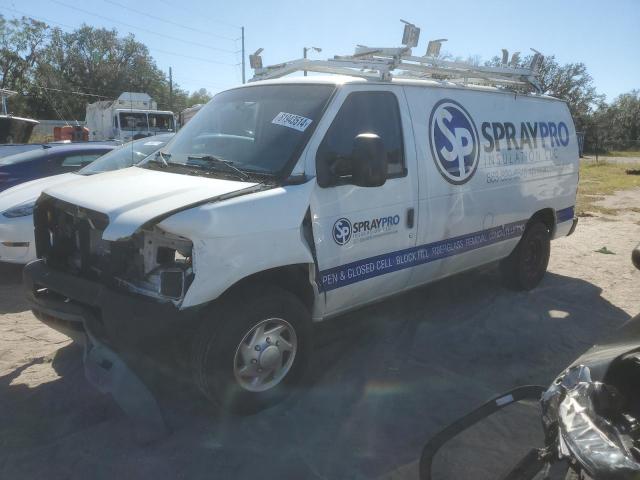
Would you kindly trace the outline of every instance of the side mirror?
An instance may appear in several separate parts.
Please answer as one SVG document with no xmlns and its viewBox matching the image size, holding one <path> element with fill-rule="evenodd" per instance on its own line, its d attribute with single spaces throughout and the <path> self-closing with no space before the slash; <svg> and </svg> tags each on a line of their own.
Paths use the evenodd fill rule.
<svg viewBox="0 0 640 480">
<path fill-rule="evenodd" d="M 382 186 L 386 182 L 387 170 L 387 157 L 385 148 L 382 140 L 378 135 L 371 133 L 365 133 L 355 136 L 351 158 L 352 184 L 363 187 L 375 187 Z"/>
<path fill-rule="evenodd" d="M 640 270 L 640 244 L 638 244 L 634 249 L 632 252 L 632 261 L 635 267 Z"/>
</svg>

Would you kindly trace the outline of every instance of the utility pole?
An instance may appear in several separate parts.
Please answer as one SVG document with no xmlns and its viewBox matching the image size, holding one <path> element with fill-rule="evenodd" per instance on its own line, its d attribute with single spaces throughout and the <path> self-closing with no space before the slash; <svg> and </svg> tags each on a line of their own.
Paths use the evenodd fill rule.
<svg viewBox="0 0 640 480">
<path fill-rule="evenodd" d="M 245 29 L 243 25 L 241 28 L 241 40 L 242 62 L 242 83 L 245 84 L 245 33 Z"/>
<path fill-rule="evenodd" d="M 173 93 L 172 74 L 172 69 L 173 68 L 169 67 L 169 108 L 173 113 Z"/>
</svg>

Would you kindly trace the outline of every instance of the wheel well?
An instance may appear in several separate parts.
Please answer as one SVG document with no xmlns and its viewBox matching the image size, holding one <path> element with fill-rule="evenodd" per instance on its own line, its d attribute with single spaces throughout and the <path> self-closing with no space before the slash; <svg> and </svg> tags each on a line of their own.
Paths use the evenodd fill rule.
<svg viewBox="0 0 640 480">
<path fill-rule="evenodd" d="M 555 230 L 556 222 L 555 212 L 551 208 L 547 208 L 542 210 L 537 211 L 529 220 L 528 225 L 532 224 L 536 221 L 542 221 L 547 227 L 551 235 L 553 235 Z"/>
<path fill-rule="evenodd" d="M 309 277 L 309 265 L 305 264 L 295 264 L 274 268 L 253 274 L 239 281 L 228 289 L 224 294 L 225 296 L 242 288 L 247 288 L 253 283 L 266 283 L 270 285 L 276 285 L 292 293 L 298 297 L 310 311 L 314 304 L 315 293 Z"/>
</svg>

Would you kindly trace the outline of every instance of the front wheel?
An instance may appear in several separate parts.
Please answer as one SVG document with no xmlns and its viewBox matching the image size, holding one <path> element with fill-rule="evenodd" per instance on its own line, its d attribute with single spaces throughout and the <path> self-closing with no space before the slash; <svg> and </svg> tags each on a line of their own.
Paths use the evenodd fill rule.
<svg viewBox="0 0 640 480">
<path fill-rule="evenodd" d="M 311 327 L 310 316 L 304 305 L 291 293 L 279 288 L 256 284 L 253 288 L 240 291 L 209 312 L 195 338 L 192 355 L 194 372 L 196 384 L 207 397 L 227 409 L 239 413 L 253 413 L 280 401 L 291 392 L 305 369 L 311 348 Z"/>
<path fill-rule="evenodd" d="M 506 285 L 517 290 L 530 290 L 534 288 L 540 283 L 546 272 L 550 255 L 550 231 L 543 222 L 537 221 L 528 225 L 519 243 L 510 255 L 501 261 L 500 265 L 502 274 Z"/>
</svg>

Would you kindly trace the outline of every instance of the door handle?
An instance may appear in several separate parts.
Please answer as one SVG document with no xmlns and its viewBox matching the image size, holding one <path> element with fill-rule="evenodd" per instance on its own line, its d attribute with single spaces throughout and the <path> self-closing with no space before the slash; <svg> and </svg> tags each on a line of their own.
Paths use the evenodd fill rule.
<svg viewBox="0 0 640 480">
<path fill-rule="evenodd" d="M 414 227 L 415 211 L 413 207 L 407 210 L 406 221 L 407 228 L 411 229 Z"/>
</svg>

